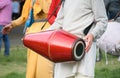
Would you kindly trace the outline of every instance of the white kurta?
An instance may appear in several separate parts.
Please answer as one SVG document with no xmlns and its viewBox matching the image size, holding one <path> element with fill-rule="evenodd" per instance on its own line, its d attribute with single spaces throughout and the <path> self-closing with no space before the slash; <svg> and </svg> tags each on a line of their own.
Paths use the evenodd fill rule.
<svg viewBox="0 0 120 78">
<path fill-rule="evenodd" d="M 85 28 L 89 26 L 92 22 L 95 22 L 91 29 L 89 33 L 92 33 L 95 39 L 93 40 L 95 40 L 101 36 L 105 30 L 107 25 L 107 17 L 103 0 L 65 0 L 64 6 L 61 7 L 58 13 L 57 17 L 55 21 L 49 29 L 48 27 L 48 30 L 57 29 L 62 29 L 71 33 L 79 37 L 83 37 L 82 38 L 85 36 L 83 32 Z M 77 73 L 81 73 L 83 75 L 90 76 L 94 76 L 95 59 L 96 57 L 96 46 L 95 42 L 94 42 L 91 47 L 90 51 L 87 53 L 86 53 L 84 57 L 81 61 L 77 62 L 67 63 L 56 63 L 55 66 L 55 71 L 54 78 L 67 78 L 67 76 L 73 75 L 73 76 Z"/>
<path fill-rule="evenodd" d="M 96 59 L 95 61 L 96 57 L 96 43 L 93 43 L 91 47 L 91 48 L 88 53 L 86 53 L 84 57 L 81 61 L 77 62 L 68 62 L 64 63 L 66 62 L 62 63 L 56 63 L 55 65 L 54 78 L 72 78 L 73 77 L 74 78 L 77 73 L 79 73 L 83 75 L 90 76 L 94 76 L 94 70 Z"/>
</svg>

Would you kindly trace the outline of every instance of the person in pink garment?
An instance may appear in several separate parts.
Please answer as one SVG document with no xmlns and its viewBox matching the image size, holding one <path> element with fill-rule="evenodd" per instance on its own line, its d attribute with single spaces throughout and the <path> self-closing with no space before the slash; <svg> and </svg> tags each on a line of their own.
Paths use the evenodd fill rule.
<svg viewBox="0 0 120 78">
<path fill-rule="evenodd" d="M 12 1 L 10 0 L 0 0 L 0 50 L 2 45 L 2 40 L 3 40 L 5 47 L 4 55 L 7 56 L 9 55 L 10 45 L 10 43 L 9 38 L 7 34 L 2 34 L 2 32 L 1 32 L 3 27 L 11 22 L 12 18 L 11 19 L 12 15 Z"/>
</svg>

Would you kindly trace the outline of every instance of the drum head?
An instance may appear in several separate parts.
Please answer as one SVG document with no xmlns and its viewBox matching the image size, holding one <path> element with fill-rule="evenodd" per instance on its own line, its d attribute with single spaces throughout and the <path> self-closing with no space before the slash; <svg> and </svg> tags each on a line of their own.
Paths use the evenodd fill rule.
<svg viewBox="0 0 120 78">
<path fill-rule="evenodd" d="M 82 59 L 85 53 L 85 42 L 83 40 L 80 40 L 76 41 L 76 42 L 73 49 L 73 57 L 75 61 L 78 61 Z"/>
</svg>

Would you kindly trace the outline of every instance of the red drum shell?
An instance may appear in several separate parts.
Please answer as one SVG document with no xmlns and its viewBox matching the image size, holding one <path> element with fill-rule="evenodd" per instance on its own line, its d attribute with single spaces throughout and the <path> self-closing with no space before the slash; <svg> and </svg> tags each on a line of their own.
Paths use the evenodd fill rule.
<svg viewBox="0 0 120 78">
<path fill-rule="evenodd" d="M 48 30 L 50 31 L 45 31 L 37 33 L 31 34 L 26 35 L 23 39 L 23 44 L 27 47 L 31 49 L 41 55 L 50 60 L 54 62 L 60 62 L 75 61 L 81 60 L 81 59 L 84 55 L 84 50 L 85 44 L 83 40 L 74 35 L 67 32 L 63 30 Z"/>
</svg>

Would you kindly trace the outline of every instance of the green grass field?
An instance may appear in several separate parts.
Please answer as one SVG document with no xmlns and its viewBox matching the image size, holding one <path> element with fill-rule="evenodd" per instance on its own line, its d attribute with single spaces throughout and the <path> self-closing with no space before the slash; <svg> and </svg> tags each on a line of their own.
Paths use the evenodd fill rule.
<svg viewBox="0 0 120 78">
<path fill-rule="evenodd" d="M 0 78 L 25 78 L 26 64 L 26 49 L 22 47 L 17 47 L 19 46 L 12 48 L 11 48 L 10 52 L 10 56 L 6 56 L 8 57 L 3 56 L 3 48 L 2 51 L 0 53 Z"/>
<path fill-rule="evenodd" d="M 4 57 L 3 54 L 3 48 L 2 51 L 0 53 L 0 78 L 25 78 L 26 68 L 26 48 L 21 47 L 17 46 L 13 47 L 11 49 L 11 55 L 7 57 Z M 104 52 L 103 55 L 102 61 L 96 63 L 95 76 L 95 78 L 120 78 L 120 62 L 117 61 L 117 57 L 109 55 L 108 56 L 108 65 L 105 64 Z"/>
<path fill-rule="evenodd" d="M 104 52 L 103 55 L 102 53 L 103 57 L 102 61 L 96 63 L 95 76 L 95 78 L 120 78 L 120 61 L 119 63 L 117 59 L 119 58 L 117 56 L 107 55 L 108 57 L 108 64 L 106 64 L 106 59 L 105 61 Z"/>
</svg>

